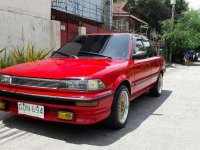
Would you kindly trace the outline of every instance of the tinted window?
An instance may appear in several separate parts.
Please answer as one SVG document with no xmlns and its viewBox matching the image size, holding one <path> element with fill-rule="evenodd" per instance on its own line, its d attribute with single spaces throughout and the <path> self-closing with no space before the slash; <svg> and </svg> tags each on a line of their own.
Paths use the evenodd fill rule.
<svg viewBox="0 0 200 150">
<path fill-rule="evenodd" d="M 145 51 L 145 49 L 141 39 L 137 39 L 136 42 L 135 49 L 135 53 L 139 51 Z"/>
<path fill-rule="evenodd" d="M 147 53 L 148 51 L 148 56 L 151 57 L 152 57 L 157 55 L 157 53 L 154 48 L 153 48 L 148 40 L 143 40 L 144 48 L 145 46 Z"/>
<path fill-rule="evenodd" d="M 80 57 L 89 57 L 87 58 L 94 57 L 102 57 L 94 54 L 99 54 L 99 55 L 111 57 L 115 59 L 126 59 L 128 58 L 129 48 L 129 36 L 128 34 L 124 34 L 122 35 L 97 35 L 79 36 L 77 37 L 73 40 L 57 51 L 60 53 L 55 53 L 52 57 L 66 57 L 66 55 L 73 55 Z M 65 55 L 65 56 L 60 54 L 61 53 L 64 53 Z"/>
</svg>

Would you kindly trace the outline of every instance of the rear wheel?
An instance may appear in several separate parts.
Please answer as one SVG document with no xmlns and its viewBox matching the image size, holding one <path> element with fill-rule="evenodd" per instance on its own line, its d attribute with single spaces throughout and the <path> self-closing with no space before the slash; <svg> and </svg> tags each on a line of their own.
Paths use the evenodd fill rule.
<svg viewBox="0 0 200 150">
<path fill-rule="evenodd" d="M 105 125 L 108 127 L 115 129 L 119 129 L 123 128 L 127 124 L 127 120 L 129 111 L 129 102 L 130 104 L 129 92 L 126 86 L 122 85 L 117 90 L 114 97 L 112 106 L 111 111 L 111 113 L 107 120 L 105 120 Z"/>
<path fill-rule="evenodd" d="M 151 91 L 149 91 L 151 96 L 158 97 L 161 95 L 163 86 L 163 75 L 161 74 L 159 74 L 159 76 L 156 82 L 152 88 L 149 90 Z"/>
</svg>

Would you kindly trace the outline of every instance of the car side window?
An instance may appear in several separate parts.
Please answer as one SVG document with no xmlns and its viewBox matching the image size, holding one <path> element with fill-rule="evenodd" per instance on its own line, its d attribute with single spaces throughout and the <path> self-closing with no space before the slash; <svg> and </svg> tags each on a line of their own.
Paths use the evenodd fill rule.
<svg viewBox="0 0 200 150">
<path fill-rule="evenodd" d="M 152 46 L 148 40 L 143 39 L 142 41 L 147 52 L 148 53 L 148 57 L 152 57 L 157 55 L 157 52 L 156 51 Z"/>
<path fill-rule="evenodd" d="M 145 51 L 145 48 L 142 42 L 142 39 L 136 39 L 136 41 L 134 53 L 137 53 L 139 51 Z"/>
</svg>

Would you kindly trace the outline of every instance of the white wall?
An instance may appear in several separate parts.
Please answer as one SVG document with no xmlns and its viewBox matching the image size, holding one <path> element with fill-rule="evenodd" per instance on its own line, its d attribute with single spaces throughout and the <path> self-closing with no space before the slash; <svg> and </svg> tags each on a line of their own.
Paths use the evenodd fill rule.
<svg viewBox="0 0 200 150">
<path fill-rule="evenodd" d="M 51 21 L 51 48 L 55 50 L 59 49 L 61 45 L 61 32 L 60 28 L 61 26 L 61 22 L 60 21 L 52 20 Z"/>
<path fill-rule="evenodd" d="M 32 16 L 39 17 L 43 18 L 50 19 L 51 13 L 50 14 L 51 8 L 51 0 L 0 0 L 0 10 L 8 10 L 21 13 L 24 14 L 30 15 Z"/>
<path fill-rule="evenodd" d="M 0 0 L 0 49 L 4 48 L 5 47 L 9 47 L 10 49 L 17 46 L 21 47 L 25 46 L 30 42 L 34 44 L 38 49 L 47 48 L 51 48 L 52 44 L 51 43 L 52 36 L 51 31 L 51 0 Z"/>
</svg>

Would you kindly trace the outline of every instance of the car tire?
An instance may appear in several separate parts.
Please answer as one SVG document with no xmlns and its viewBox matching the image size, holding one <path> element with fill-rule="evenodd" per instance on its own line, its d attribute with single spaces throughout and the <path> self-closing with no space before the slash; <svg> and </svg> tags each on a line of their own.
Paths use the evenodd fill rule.
<svg viewBox="0 0 200 150">
<path fill-rule="evenodd" d="M 121 87 L 118 87 L 115 93 L 112 106 L 111 108 L 111 112 L 109 117 L 104 121 L 104 125 L 110 128 L 115 129 L 120 129 L 125 127 L 127 123 L 129 111 L 130 97 L 129 91 L 127 87 L 123 85 L 119 86 Z"/>
<path fill-rule="evenodd" d="M 161 74 L 160 73 L 156 82 L 153 87 L 149 90 L 150 95 L 154 97 L 159 97 L 161 95 L 163 86 L 163 75 Z"/>
</svg>

